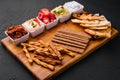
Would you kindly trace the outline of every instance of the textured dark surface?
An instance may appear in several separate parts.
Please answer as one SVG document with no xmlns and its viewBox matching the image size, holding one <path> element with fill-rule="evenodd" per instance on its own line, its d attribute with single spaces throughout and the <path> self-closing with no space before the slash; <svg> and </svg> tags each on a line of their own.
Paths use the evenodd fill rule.
<svg viewBox="0 0 120 80">
<path fill-rule="evenodd" d="M 118 35 L 118 36 L 97 50 L 87 57 L 81 61 L 77 63 L 53 79 L 54 80 L 120 80 L 120 48 L 119 50 L 120 42 L 120 35 Z M 70 0 L 0 0 L 0 40 L 5 37 L 6 37 L 4 33 L 5 29 L 10 26 L 13 25 L 17 25 L 22 23 L 26 20 L 34 17 L 37 16 L 38 10 L 45 7 L 51 9 L 59 5 L 61 5 Z M 15 58 L 11 55 L 9 53 L 0 43 L 0 80 L 36 80 L 36 79 L 20 62 Z M 118 0 L 75 0 L 77 1 L 85 6 L 85 10 L 92 13 L 98 13 L 102 14 L 106 16 L 108 20 L 110 20 L 112 24 L 112 26 L 119 30 L 120 30 L 120 26 L 119 22 L 120 16 L 119 4 Z"/>
</svg>

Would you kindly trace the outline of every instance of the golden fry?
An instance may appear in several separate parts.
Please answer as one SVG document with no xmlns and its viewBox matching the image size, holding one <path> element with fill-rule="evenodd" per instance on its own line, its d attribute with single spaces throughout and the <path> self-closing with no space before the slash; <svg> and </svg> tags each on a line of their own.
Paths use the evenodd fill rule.
<svg viewBox="0 0 120 80">
<path fill-rule="evenodd" d="M 23 46 L 23 51 L 24 51 L 29 63 L 32 63 L 33 61 L 33 60 L 30 55 L 30 54 L 25 46 L 24 48 Z"/>
<path fill-rule="evenodd" d="M 40 59 L 34 58 L 33 59 L 36 63 L 40 65 L 53 71 L 54 69 L 55 71 L 55 66 L 48 64 L 39 60 Z"/>
<path fill-rule="evenodd" d="M 72 57 L 75 57 L 75 54 L 65 48 L 61 47 L 57 45 L 56 46 L 57 50 L 60 51 L 61 51 Z"/>
<path fill-rule="evenodd" d="M 49 43 L 48 45 L 43 42 L 44 41 L 39 40 L 38 42 L 32 42 L 32 41 L 28 43 L 21 43 L 21 46 L 23 46 L 23 51 L 25 52 L 25 56 L 26 56 L 29 63 L 33 63 L 33 61 L 39 65 L 40 65 L 53 71 L 54 69 L 55 71 L 55 65 L 60 64 L 62 64 L 62 59 L 63 59 L 61 54 L 59 50 L 63 51 L 70 56 L 72 57 L 76 56 L 74 54 L 70 52 L 66 49 L 61 47 L 57 48 L 58 47 L 53 44 L 54 43 Z"/>
</svg>

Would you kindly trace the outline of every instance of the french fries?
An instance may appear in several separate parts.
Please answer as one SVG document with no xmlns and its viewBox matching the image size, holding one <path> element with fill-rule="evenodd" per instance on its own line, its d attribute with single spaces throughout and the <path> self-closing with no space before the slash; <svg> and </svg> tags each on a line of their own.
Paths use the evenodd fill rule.
<svg viewBox="0 0 120 80">
<path fill-rule="evenodd" d="M 34 54 L 30 55 L 32 56 L 32 58 L 36 64 L 37 63 L 39 65 L 40 65 L 53 71 L 54 69 L 55 71 L 55 66 L 51 65 L 39 60 L 40 59 L 35 58 L 35 55 Z"/>
<path fill-rule="evenodd" d="M 61 47 L 58 45 L 56 45 L 57 50 L 61 52 L 61 53 L 65 53 L 70 56 L 72 57 L 76 57 L 75 56 L 73 52 L 71 52 L 65 48 Z"/>
<path fill-rule="evenodd" d="M 26 56 L 29 63 L 32 64 L 34 62 L 37 64 L 49 69 L 53 71 L 55 70 L 55 66 L 58 65 L 62 64 L 63 56 L 62 58 L 62 54 L 61 50 L 62 51 L 68 55 L 72 57 L 76 56 L 71 52 L 66 49 L 59 46 L 58 48 L 58 45 L 54 45 L 51 41 L 48 45 L 43 42 L 43 41 L 40 40 L 36 42 L 29 41 L 31 42 L 25 43 L 21 43 L 22 48 L 23 46 L 23 50 L 25 54 L 25 56 Z"/>
</svg>

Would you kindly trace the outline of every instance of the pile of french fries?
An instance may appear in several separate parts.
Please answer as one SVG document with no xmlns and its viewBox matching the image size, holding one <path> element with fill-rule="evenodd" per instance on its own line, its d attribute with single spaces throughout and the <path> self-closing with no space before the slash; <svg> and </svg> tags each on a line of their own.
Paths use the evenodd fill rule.
<svg viewBox="0 0 120 80">
<path fill-rule="evenodd" d="M 55 66 L 58 65 L 62 64 L 62 60 L 64 59 L 62 55 L 62 54 L 66 54 L 72 57 L 76 56 L 74 55 L 75 54 L 66 49 L 58 45 L 53 44 L 55 43 L 50 42 L 49 44 L 46 44 L 42 41 L 40 40 L 36 42 L 29 41 L 31 42 L 25 43 L 21 43 L 21 45 L 25 54 L 25 56 L 26 56 L 29 63 L 32 64 L 33 62 L 37 63 L 37 64 L 49 69 L 53 71 L 55 70 Z"/>
</svg>

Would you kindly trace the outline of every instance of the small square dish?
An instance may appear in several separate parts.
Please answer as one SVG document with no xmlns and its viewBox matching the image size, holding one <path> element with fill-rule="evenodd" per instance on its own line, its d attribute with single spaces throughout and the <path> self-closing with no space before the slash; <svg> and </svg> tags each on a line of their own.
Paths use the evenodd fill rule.
<svg viewBox="0 0 120 80">
<path fill-rule="evenodd" d="M 47 24 L 46 25 L 46 29 L 50 29 L 55 26 L 56 26 L 59 20 L 59 18 L 57 16 L 56 19 L 54 21 Z"/>
<path fill-rule="evenodd" d="M 84 6 L 81 4 L 75 1 L 69 1 L 71 2 L 66 2 L 63 6 L 67 8 L 67 10 L 68 8 L 70 12 L 75 13 L 82 13 L 83 12 Z"/>
<path fill-rule="evenodd" d="M 59 19 L 55 14 L 51 13 L 51 10 L 46 8 L 44 8 L 40 10 L 38 14 L 37 19 L 42 22 L 43 22 L 46 28 L 46 29 L 50 29 L 57 25 L 57 24 L 59 20 Z"/>
<path fill-rule="evenodd" d="M 19 25 L 15 26 L 10 26 L 5 32 L 5 33 L 14 44 L 18 45 L 19 43 L 27 41 L 29 37 L 29 32 L 26 31 L 22 25 Z"/>
<path fill-rule="evenodd" d="M 32 37 L 34 37 L 38 35 L 44 31 L 44 24 L 36 19 L 37 18 L 33 18 L 31 19 L 26 21 L 22 24 L 25 29 L 29 32 Z"/>
<path fill-rule="evenodd" d="M 52 14 L 53 13 L 57 16 L 59 17 L 61 23 L 62 23 L 68 20 L 69 18 L 70 20 L 71 14 L 71 13 L 68 9 L 63 6 L 61 6 L 61 5 L 57 7 L 52 10 Z"/>
</svg>

